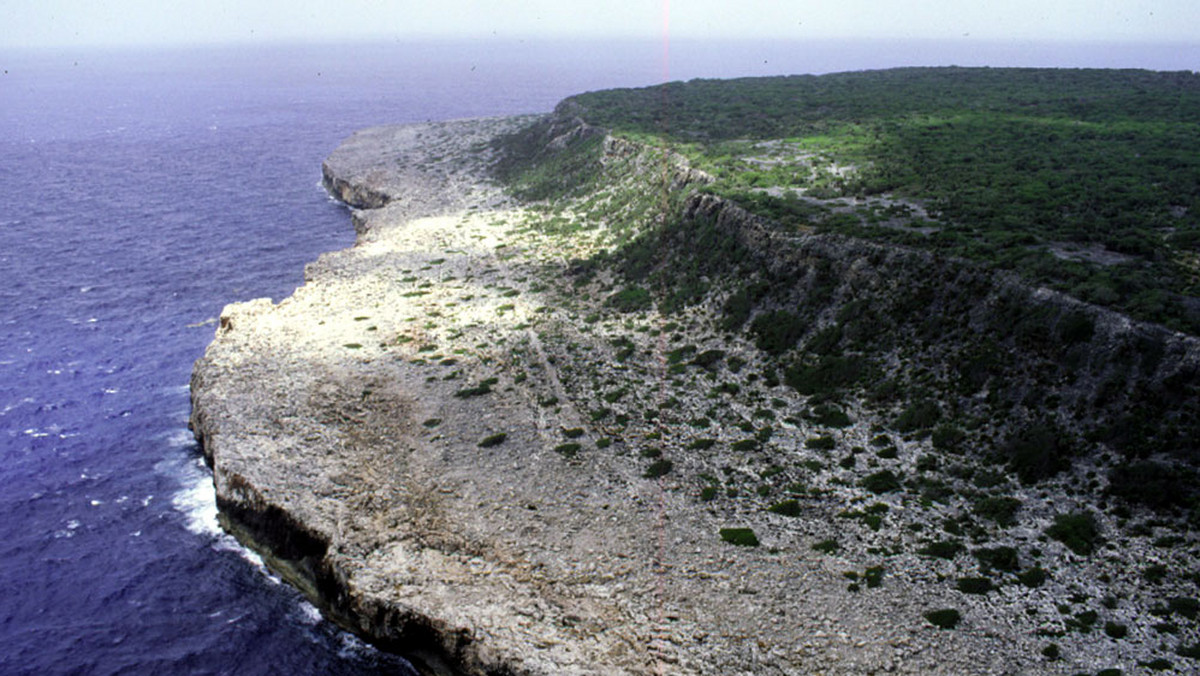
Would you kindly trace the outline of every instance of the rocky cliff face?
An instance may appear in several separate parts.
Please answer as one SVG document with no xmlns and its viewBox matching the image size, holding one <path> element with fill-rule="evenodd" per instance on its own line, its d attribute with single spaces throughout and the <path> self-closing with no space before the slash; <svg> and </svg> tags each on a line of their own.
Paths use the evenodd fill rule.
<svg viewBox="0 0 1200 676">
<path fill-rule="evenodd" d="M 1200 460 L 1200 410 L 1190 402 L 1200 390 L 1200 339 L 1135 320 L 1113 311 L 1084 303 L 1061 293 L 1031 286 L 1010 273 L 992 271 L 964 261 L 940 258 L 933 254 L 830 235 L 796 236 L 720 197 L 697 194 L 684 207 L 684 222 L 708 222 L 732 236 L 769 280 L 801 280 L 817 271 L 831 279 L 829 293 L 818 299 L 805 292 L 805 284 L 794 284 L 762 294 L 761 306 L 800 306 L 811 320 L 810 336 L 834 326 L 849 331 L 865 317 L 874 322 L 870 336 L 854 346 L 880 360 L 894 352 L 895 368 L 920 368 L 937 374 L 939 400 L 981 414 L 995 414 L 975 401 L 985 392 L 995 406 L 1028 418 L 1044 418 L 1084 436 L 1090 436 L 1133 458 L 1158 453 L 1191 463 Z M 985 372 L 976 375 L 978 382 L 963 384 L 964 353 L 986 347 L 992 354 Z"/>
<path fill-rule="evenodd" d="M 678 160 L 629 143 L 549 126 L 562 148 L 584 147 L 607 179 L 557 205 L 516 203 L 489 179 L 497 140 L 530 121 L 513 118 L 361 131 L 336 150 L 323 167 L 328 188 L 353 206 L 358 243 L 308 266 L 305 285 L 277 306 L 263 300 L 226 307 L 216 338 L 194 370 L 192 426 L 213 468 L 223 523 L 338 622 L 380 646 L 412 656 L 428 674 L 551 674 L 1062 673 L 1137 663 L 1158 649 L 1146 610 L 1156 597 L 1131 581 L 1110 610 L 1132 637 L 1116 645 L 1100 632 L 1069 634 L 1057 605 L 1099 603 L 1098 576 L 1119 576 L 1148 539 L 1114 542 L 1105 555 L 1081 560 L 1042 532 L 1058 513 L 1083 499 L 1003 480 L 986 489 L 956 450 L 939 461 L 959 474 L 934 477 L 928 433 L 903 434 L 889 428 L 903 402 L 872 402 L 865 378 L 836 393 L 802 394 L 804 370 L 867 355 L 880 383 L 899 373 L 928 390 L 969 383 L 953 409 L 975 415 L 1001 405 L 1018 416 L 1055 395 L 1063 426 L 1079 436 L 1103 423 L 1067 414 L 1095 397 L 1088 382 L 1122 372 L 1141 388 L 1192 386 L 1197 356 L 1195 340 L 1136 325 L 996 275 L 915 252 L 893 251 L 838 238 L 787 233 L 717 197 L 694 195 L 660 233 L 641 217 L 666 185 L 684 193 L 705 179 Z M 679 278 L 698 281 L 675 315 L 661 315 L 643 301 L 638 279 L 657 294 L 664 256 L 683 266 L 711 243 L 723 252 Z M 1016 570 L 983 572 L 967 546 L 932 560 L 918 551 L 953 522 L 973 548 L 1012 549 Z M 1008 530 L 962 518 L 995 491 L 1006 491 L 1023 505 Z M 763 349 L 764 316 L 804 320 L 783 350 Z M 964 596 L 952 580 L 991 574 L 1002 591 Z M 940 629 L 925 617 L 933 609 L 962 612 L 956 630 Z M 1161 346 L 1153 363 L 1120 356 L 1148 340 Z M 1049 568 L 1051 580 L 1030 587 L 1016 581 L 1016 571 Z M 1046 631 L 1067 648 L 1066 660 L 1046 661 Z M 884 472 L 917 482 L 911 487 L 865 483 Z M 924 499 L 927 486 L 968 486 L 957 495 Z M 587 215 L 600 212 L 634 226 L 623 230 Z M 1166 561 L 1188 556 L 1186 544 L 1156 554 Z M 998 436 L 1010 427 L 999 421 L 971 429 Z M 1014 361 L 984 360 L 977 375 L 975 356 L 991 351 Z M 1043 356 L 1039 330 L 1062 343 Z M 1137 392 L 1114 390 L 1113 411 Z M 1014 333 L 1028 311 L 1038 319 Z"/>
</svg>

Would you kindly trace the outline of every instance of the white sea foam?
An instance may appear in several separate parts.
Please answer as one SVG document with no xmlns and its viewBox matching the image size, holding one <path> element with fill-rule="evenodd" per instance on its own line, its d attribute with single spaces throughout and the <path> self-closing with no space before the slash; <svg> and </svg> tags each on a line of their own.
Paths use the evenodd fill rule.
<svg viewBox="0 0 1200 676">
<path fill-rule="evenodd" d="M 172 498 L 172 506 L 186 517 L 185 525 L 191 532 L 209 537 L 217 537 L 222 534 L 217 518 L 217 509 L 214 488 L 211 475 L 201 458 L 195 458 L 192 462 L 180 463 L 175 473 L 183 485 Z"/>
<path fill-rule="evenodd" d="M 192 447 L 196 444 L 193 434 L 185 428 L 175 428 L 159 437 L 166 442 L 170 447 L 178 449 Z M 211 473 L 208 478 L 211 480 Z"/>
<path fill-rule="evenodd" d="M 280 584 L 281 580 L 269 571 L 260 555 L 244 546 L 220 527 L 212 474 L 200 456 L 190 460 L 167 460 L 157 466 L 158 470 L 176 477 L 180 482 L 180 489 L 172 496 L 172 506 L 185 517 L 184 525 L 189 531 L 209 539 L 213 550 L 234 552 L 249 563 L 273 583 Z M 174 441 L 177 448 L 193 443 L 189 433 L 182 431 L 165 435 L 167 441 Z M 142 502 L 149 503 L 150 496 Z"/>
<path fill-rule="evenodd" d="M 307 601 L 299 601 L 298 609 L 300 613 L 300 621 L 310 626 L 318 624 L 323 619 L 319 609 L 314 605 Z"/>
</svg>

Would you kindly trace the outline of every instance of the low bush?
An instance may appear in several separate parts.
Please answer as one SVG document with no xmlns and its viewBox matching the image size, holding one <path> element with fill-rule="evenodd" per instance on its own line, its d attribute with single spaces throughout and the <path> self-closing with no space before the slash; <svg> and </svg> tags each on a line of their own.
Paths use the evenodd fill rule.
<svg viewBox="0 0 1200 676">
<path fill-rule="evenodd" d="M 1025 586 L 1029 588 L 1036 588 L 1041 586 L 1049 577 L 1049 573 L 1039 566 L 1035 566 L 1017 575 L 1019 581 Z"/>
<path fill-rule="evenodd" d="M 500 433 L 492 434 L 482 439 L 477 445 L 484 448 L 497 446 L 503 443 L 507 437 L 507 433 L 502 432 Z"/>
<path fill-rule="evenodd" d="M 812 549 L 819 552 L 827 554 L 831 554 L 839 550 L 840 546 L 839 542 L 835 539 L 830 538 L 825 540 L 820 541 L 812 545 Z"/>
<path fill-rule="evenodd" d="M 581 449 L 581 444 L 574 442 L 567 443 L 563 443 L 553 448 L 554 452 L 558 453 L 568 458 L 575 457 Z"/>
<path fill-rule="evenodd" d="M 952 559 L 965 549 L 960 542 L 952 540 L 946 541 L 935 541 L 927 544 L 918 550 L 919 555 L 948 559 Z"/>
<path fill-rule="evenodd" d="M 974 501 L 973 512 L 981 517 L 989 519 L 1002 526 L 1010 526 L 1016 523 L 1015 517 L 1021 506 L 1020 500 L 1007 496 L 986 496 Z"/>
<path fill-rule="evenodd" d="M 936 401 L 921 399 L 910 404 L 897 418 L 894 424 L 895 430 L 904 433 L 931 428 L 941 419 L 941 407 Z"/>
<path fill-rule="evenodd" d="M 495 377 L 483 380 L 475 386 L 458 390 L 454 395 L 456 397 L 465 398 L 484 395 L 492 392 L 492 388 L 499 382 Z"/>
<path fill-rule="evenodd" d="M 956 627 L 961 620 L 961 613 L 956 609 L 938 609 L 925 612 L 923 616 L 930 624 L 941 629 L 952 629 Z"/>
<path fill-rule="evenodd" d="M 785 310 L 778 310 L 761 314 L 751 322 L 750 333 L 754 336 L 756 346 L 769 354 L 778 356 L 793 348 L 805 332 L 805 325 L 801 317 Z"/>
<path fill-rule="evenodd" d="M 1091 554 L 1099 543 L 1100 537 L 1099 528 L 1094 515 L 1090 512 L 1077 512 L 1068 514 L 1060 514 L 1056 516 L 1054 522 L 1046 531 L 1046 535 L 1061 542 L 1073 552 L 1080 555 L 1086 555 Z"/>
<path fill-rule="evenodd" d="M 895 473 L 890 470 L 883 470 L 869 475 L 865 477 L 860 481 L 860 485 L 867 490 L 873 493 L 880 494 L 899 490 L 901 486 L 900 479 Z"/>
<path fill-rule="evenodd" d="M 869 567 L 864 571 L 863 579 L 864 578 L 868 588 L 875 588 L 881 586 L 885 571 L 885 567 L 881 565 Z"/>
<path fill-rule="evenodd" d="M 1075 450 L 1064 433 L 1050 424 L 1034 424 L 1014 434 L 1008 441 L 1002 451 L 1010 468 L 1020 479 L 1023 483 L 1032 484 L 1055 475 L 1069 468 Z"/>
<path fill-rule="evenodd" d="M 758 547 L 760 543 L 752 529 L 748 528 L 724 528 L 719 530 L 720 539 L 728 543 L 740 546 Z"/>
<path fill-rule="evenodd" d="M 1008 546 L 999 546 L 990 548 L 983 548 L 975 550 L 973 554 L 983 568 L 988 569 L 993 569 L 1008 572 L 1015 572 L 1019 566 L 1019 557 L 1015 548 Z"/>
<path fill-rule="evenodd" d="M 851 426 L 853 423 L 852 419 L 841 409 L 836 406 L 829 404 L 821 404 L 812 408 L 809 414 L 809 419 L 819 426 L 837 428 L 845 428 Z"/>
<path fill-rule="evenodd" d="M 612 295 L 607 299 L 606 304 L 620 312 L 635 312 L 648 309 L 652 303 L 652 298 L 649 291 L 639 286 L 629 286 Z"/>
<path fill-rule="evenodd" d="M 777 503 L 769 507 L 768 511 L 778 514 L 793 517 L 798 517 L 801 513 L 801 509 L 797 500 L 793 499 L 788 499 Z"/>
<path fill-rule="evenodd" d="M 956 587 L 960 592 L 968 594 L 984 594 L 995 588 L 990 578 L 984 577 L 959 577 L 956 582 Z"/>
<path fill-rule="evenodd" d="M 1109 472 L 1109 493 L 1132 503 L 1141 504 L 1154 509 L 1162 509 L 1190 506 L 1200 495 L 1196 472 L 1188 468 L 1152 461 L 1135 461 L 1115 467 Z"/>
<path fill-rule="evenodd" d="M 660 458 L 647 467 L 642 476 L 646 478 L 659 478 L 669 473 L 673 468 L 673 463 L 670 459 Z"/>
</svg>

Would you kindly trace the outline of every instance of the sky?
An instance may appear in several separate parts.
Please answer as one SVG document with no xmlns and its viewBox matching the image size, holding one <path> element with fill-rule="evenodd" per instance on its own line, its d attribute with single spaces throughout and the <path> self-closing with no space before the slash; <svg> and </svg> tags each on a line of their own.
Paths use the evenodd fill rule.
<svg viewBox="0 0 1200 676">
<path fill-rule="evenodd" d="M 421 38 L 599 38 L 819 40 L 837 38 L 1149 43 L 1200 43 L 1200 0 L 0 0 L 0 48 L 42 47 L 139 46 L 329 41 L 402 40 Z"/>
</svg>

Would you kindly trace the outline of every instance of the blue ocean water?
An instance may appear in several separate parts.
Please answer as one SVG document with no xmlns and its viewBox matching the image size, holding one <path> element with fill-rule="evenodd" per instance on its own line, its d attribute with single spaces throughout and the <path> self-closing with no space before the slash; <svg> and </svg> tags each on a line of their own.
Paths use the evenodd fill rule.
<svg viewBox="0 0 1200 676">
<path fill-rule="evenodd" d="M 298 594 L 277 580 L 216 526 L 210 479 L 187 428 L 189 371 L 214 333 L 213 320 L 228 302 L 266 296 L 281 300 L 302 282 L 303 265 L 324 251 L 351 245 L 353 235 L 346 213 L 318 188 L 320 162 L 346 135 L 375 124 L 546 111 L 567 94 L 604 87 L 644 85 L 675 78 L 814 72 L 904 64 L 969 63 L 968 51 L 927 56 L 916 47 L 763 44 L 673 45 L 658 43 L 583 44 L 476 42 L 138 51 L 29 52 L 0 55 L 0 446 L 0 674 L 410 674 L 404 660 L 378 653 L 325 622 Z M 1096 63 L 1170 68 L 1191 52 L 1158 52 L 1159 62 Z M 1019 65 L 1084 65 L 1072 52 Z"/>
</svg>

